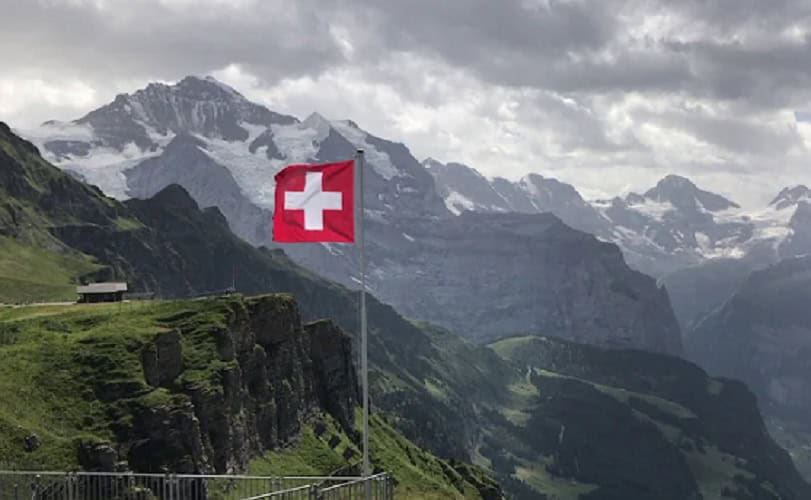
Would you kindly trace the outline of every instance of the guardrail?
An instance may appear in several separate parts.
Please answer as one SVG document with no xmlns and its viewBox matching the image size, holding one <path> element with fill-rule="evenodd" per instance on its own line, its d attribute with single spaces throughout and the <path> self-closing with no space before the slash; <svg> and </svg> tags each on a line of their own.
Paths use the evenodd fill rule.
<svg viewBox="0 0 811 500">
<path fill-rule="evenodd" d="M 394 485 L 389 476 L 384 473 L 365 478 L 359 478 L 355 480 L 345 482 L 319 490 L 316 499 L 321 500 L 367 499 L 376 500 L 388 500 L 394 498 Z"/>
<path fill-rule="evenodd" d="M 357 498 L 380 500 L 393 499 L 394 486 L 389 476 L 384 473 L 365 478 L 333 476 L 291 476 L 281 477 L 234 475 L 143 474 L 131 473 L 51 472 L 5 471 L 0 470 L 0 499 L 5 500 L 266 500 L 319 500 Z M 368 488 L 369 496 L 365 494 Z"/>
</svg>

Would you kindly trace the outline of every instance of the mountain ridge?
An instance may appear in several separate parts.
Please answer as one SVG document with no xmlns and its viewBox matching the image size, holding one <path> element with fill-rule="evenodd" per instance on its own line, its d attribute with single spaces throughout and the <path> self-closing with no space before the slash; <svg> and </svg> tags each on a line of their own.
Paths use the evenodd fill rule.
<svg viewBox="0 0 811 500">
<path fill-rule="evenodd" d="M 535 212 L 552 211 L 569 225 L 620 245 L 630 266 L 657 277 L 717 258 L 743 258 L 757 261 L 756 268 L 809 249 L 790 242 L 793 232 L 784 210 L 798 205 L 803 196 L 777 203 L 780 195 L 764 209 L 753 212 L 722 196 L 701 189 L 688 179 L 670 174 L 642 194 L 633 193 L 610 200 L 585 201 L 572 185 L 531 173 L 514 182 L 501 178 L 488 179 L 467 165 L 451 162 L 452 170 L 433 158 L 420 162 L 395 144 L 367 134 L 350 120 L 329 121 L 316 111 L 302 120 L 272 111 L 250 101 L 237 91 L 211 77 L 186 77 L 174 85 L 152 84 L 132 94 L 121 94 L 112 102 L 61 128 L 49 121 L 31 134 L 53 161 L 120 199 L 130 195 L 124 172 L 151 156 L 159 155 L 176 133 L 190 133 L 220 140 L 207 152 L 215 161 L 231 170 L 246 200 L 240 203 L 257 205 L 260 210 L 272 210 L 272 175 L 286 163 L 330 160 L 352 156 L 356 147 L 368 149 L 367 161 L 380 176 L 370 180 L 369 188 L 381 196 L 368 196 L 367 205 L 382 218 L 393 211 L 417 212 L 426 217 L 441 217 L 464 210 Z M 238 234 L 256 244 L 265 244 L 268 230 L 237 229 Z M 233 145 L 241 141 L 249 141 L 248 155 L 236 150 Z M 270 162 L 263 166 L 254 155 L 259 150 Z M 98 166 L 95 158 L 109 158 L 107 165 Z M 70 130 L 92 125 L 92 130 Z M 140 148 L 140 153 L 131 150 L 127 144 Z M 227 214 L 233 225 L 238 218 Z M 429 197 L 408 196 L 421 193 Z"/>
</svg>

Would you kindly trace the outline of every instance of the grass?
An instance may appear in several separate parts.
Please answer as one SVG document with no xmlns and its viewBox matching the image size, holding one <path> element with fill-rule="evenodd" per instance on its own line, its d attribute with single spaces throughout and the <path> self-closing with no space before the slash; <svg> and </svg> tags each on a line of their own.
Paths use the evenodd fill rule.
<svg viewBox="0 0 811 500">
<path fill-rule="evenodd" d="M 127 422 L 125 399 L 149 406 L 168 403 L 163 389 L 154 389 L 146 384 L 140 360 L 140 349 L 168 326 L 177 314 L 200 315 L 225 315 L 224 304 L 207 301 L 188 301 L 87 305 L 34 306 L 0 310 L 0 401 L 0 461 L 27 468 L 74 468 L 77 464 L 77 441 L 89 439 L 112 440 L 111 428 L 118 418 L 122 424 Z M 198 378 L 204 379 L 195 359 L 204 357 L 213 342 L 201 342 L 199 348 L 191 347 L 184 353 Z M 115 387 L 129 387 L 128 393 L 105 403 L 99 399 L 98 391 Z M 25 435 L 38 434 L 43 446 L 34 452 L 24 452 L 22 445 Z"/>
<path fill-rule="evenodd" d="M 479 493 L 468 478 L 473 477 L 478 481 L 486 481 L 483 472 L 464 464 L 462 473 L 448 463 L 414 445 L 393 429 L 382 415 L 374 414 L 370 420 L 370 460 L 375 469 L 390 472 L 396 483 L 396 497 L 407 499 L 449 499 L 480 498 Z M 322 476 L 338 473 L 342 475 L 357 475 L 362 458 L 360 446 L 345 435 L 329 416 L 320 415 L 305 426 L 299 440 L 287 448 L 268 452 L 250 463 L 250 473 L 258 475 L 283 476 L 309 475 Z M 359 409 L 356 415 L 356 426 L 360 429 L 361 416 Z"/>
<path fill-rule="evenodd" d="M 526 463 L 516 466 L 516 471 L 514 477 L 525 482 L 537 491 L 542 492 L 550 500 L 578 500 L 582 494 L 586 494 L 597 489 L 597 486 L 584 483 L 580 483 L 553 476 L 546 471 L 544 467 L 544 461 L 543 460 L 533 463 Z"/>
<path fill-rule="evenodd" d="M 252 460 L 249 467 L 249 474 L 265 476 L 329 476 L 357 463 L 357 460 L 351 461 L 344 458 L 343 454 L 346 449 L 351 449 L 355 457 L 360 456 L 357 448 L 339 428 L 331 417 L 321 414 L 317 420 L 323 428 L 319 434 L 315 429 L 320 426 L 310 422 L 305 425 L 298 441 L 286 448 L 266 452 L 264 456 Z M 338 440 L 338 445 L 330 447 L 330 440 L 334 437 Z"/>
<path fill-rule="evenodd" d="M 500 357 L 511 360 L 515 359 L 519 359 L 518 353 L 523 351 L 527 348 L 527 344 L 533 342 L 542 342 L 546 340 L 542 337 L 534 336 L 515 336 L 495 341 L 489 345 Z"/>
<path fill-rule="evenodd" d="M 751 473 L 737 466 L 735 457 L 722 452 L 715 446 L 707 446 L 701 451 L 694 451 L 686 453 L 687 463 L 694 475 L 704 498 L 721 498 L 722 491 L 725 487 L 734 488 L 735 484 L 734 476 L 739 475 L 751 480 L 754 476 Z"/>
<path fill-rule="evenodd" d="M 561 374 L 541 369 L 535 368 L 535 373 L 543 376 L 576 380 L 590 385 L 601 392 L 612 397 L 618 401 L 626 404 L 630 403 L 631 398 L 637 398 L 650 404 L 658 409 L 675 417 L 681 419 L 693 419 L 697 418 L 695 413 L 681 405 L 659 397 L 629 390 L 593 382 L 581 378 Z"/>
<path fill-rule="evenodd" d="M 141 222 L 135 219 L 123 217 L 117 217 L 113 222 L 116 228 L 122 231 L 130 231 L 137 230 L 141 229 L 145 227 Z"/>
<path fill-rule="evenodd" d="M 75 287 L 79 277 L 96 271 L 102 267 L 94 263 L 90 258 L 80 254 L 72 253 L 59 254 L 30 246 L 25 245 L 6 237 L 0 237 L 0 303 L 23 303 L 51 301 L 71 301 L 76 299 Z"/>
</svg>

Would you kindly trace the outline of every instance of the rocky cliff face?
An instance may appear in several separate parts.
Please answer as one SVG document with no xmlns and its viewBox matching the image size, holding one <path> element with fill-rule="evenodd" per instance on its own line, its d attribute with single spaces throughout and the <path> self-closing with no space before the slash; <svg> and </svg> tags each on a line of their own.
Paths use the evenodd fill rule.
<svg viewBox="0 0 811 500">
<path fill-rule="evenodd" d="M 615 245 L 600 242 L 590 235 L 572 230 L 550 214 L 484 214 L 468 212 L 453 220 L 427 222 L 413 221 L 406 229 L 415 241 L 391 250 L 390 258 L 399 265 L 389 267 L 383 275 L 372 279 L 376 292 L 383 300 L 396 304 L 406 316 L 425 319 L 471 338 L 481 340 L 521 332 L 541 333 L 611 347 L 633 346 L 645 349 L 676 354 L 681 352 L 680 330 L 670 307 L 666 292 L 657 286 L 653 279 L 628 269 Z"/>
<path fill-rule="evenodd" d="M 303 325 L 295 302 L 289 296 L 266 296 L 243 300 L 212 302 L 209 306 L 191 309 L 162 319 L 167 331 L 156 334 L 138 350 L 144 383 L 140 384 L 137 374 L 128 380 L 93 379 L 96 398 L 112 407 L 126 408 L 114 426 L 116 461 L 127 462 L 122 466 L 141 472 L 233 473 L 247 470 L 248 461 L 268 450 L 283 446 L 298 436 L 302 423 L 320 411 L 331 414 L 348 435 L 355 435 L 353 421 L 358 395 L 350 339 L 330 322 Z M 98 459 L 99 453 L 86 453 L 84 466 L 101 469 L 112 461 Z M 87 352 L 78 357 L 82 364 L 94 361 L 92 341 Z M 222 319 L 222 324 L 206 321 L 213 315 Z"/>
</svg>

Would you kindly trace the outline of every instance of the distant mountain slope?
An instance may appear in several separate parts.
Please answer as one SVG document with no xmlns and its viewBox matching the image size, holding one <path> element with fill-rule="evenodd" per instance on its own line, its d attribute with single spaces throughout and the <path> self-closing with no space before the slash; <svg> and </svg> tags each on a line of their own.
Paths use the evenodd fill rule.
<svg viewBox="0 0 811 500">
<path fill-rule="evenodd" d="M 406 247 L 392 250 L 393 259 L 401 264 L 386 276 L 389 285 L 378 293 L 383 300 L 401 304 L 398 308 L 408 317 L 428 318 L 433 322 L 477 340 L 491 339 L 513 332 L 539 332 L 582 342 L 615 347 L 634 347 L 677 354 L 681 352 L 680 332 L 665 291 L 657 287 L 653 279 L 627 268 L 616 245 L 600 242 L 590 235 L 572 230 L 550 214 L 486 214 L 467 212 L 456 218 L 433 221 L 414 220 L 406 227 L 390 229 L 406 231 L 415 240 Z M 409 294 L 412 300 L 393 300 L 392 290 L 401 295 Z"/>
<path fill-rule="evenodd" d="M 531 474 L 527 480 L 543 481 L 544 472 L 524 470 L 522 452 L 542 453 L 548 457 L 545 472 L 572 478 L 585 486 L 579 498 L 677 499 L 694 498 L 806 498 L 811 492 L 794 467 L 788 454 L 777 446 L 767 433 L 753 396 L 740 382 L 710 378 L 698 367 L 679 359 L 637 351 L 609 351 L 550 338 L 518 337 L 501 340 L 490 346 L 503 357 L 526 370 L 526 392 L 522 405 L 507 414 L 521 439 L 522 446 L 504 453 L 500 461 L 520 474 Z"/>
<path fill-rule="evenodd" d="M 811 451 L 808 446 L 808 438 L 811 434 L 811 399 L 807 390 L 811 380 L 811 366 L 808 359 L 811 354 L 811 316 L 808 311 L 811 300 L 811 256 L 787 259 L 771 267 L 753 273 L 724 304 L 686 331 L 686 344 L 689 357 L 699 363 L 710 372 L 737 378 L 746 382 L 758 396 L 760 406 L 769 420 L 770 429 L 791 452 L 807 477 L 811 477 Z"/>
<path fill-rule="evenodd" d="M 688 355 L 713 372 L 746 381 L 761 398 L 761 404 L 767 412 L 806 420 L 811 411 L 811 398 L 806 390 L 811 381 L 811 367 L 808 362 L 811 348 L 811 256 L 785 260 L 770 268 L 753 273 L 723 307 L 707 317 L 687 333 Z"/>
<path fill-rule="evenodd" d="M 672 272 L 661 278 L 660 282 L 667 290 L 674 312 L 684 332 L 690 331 L 695 325 L 717 309 L 723 306 L 726 301 L 730 299 L 755 269 L 754 263 L 744 259 L 723 258 L 714 259 Z"/>
<path fill-rule="evenodd" d="M 201 207 L 217 207 L 234 233 L 256 246 L 282 248 L 294 261 L 323 276 L 350 287 L 357 286 L 358 252 L 350 245 L 276 245 L 271 242 L 273 175 L 289 163 L 331 161 L 351 157 L 357 148 L 364 148 L 368 167 L 364 187 L 368 280 L 374 294 L 415 319 L 434 322 L 474 339 L 549 328 L 548 333 L 608 345 L 629 345 L 676 353 L 680 352 L 680 336 L 665 296 L 653 281 L 642 278 L 625 266 L 619 253 L 610 251 L 562 226 L 550 232 L 548 218 L 506 213 L 497 219 L 482 213 L 455 218 L 456 207 L 442 199 L 431 169 L 426 169 L 404 145 L 371 135 L 350 121 L 330 121 L 315 112 L 303 120 L 271 112 L 211 78 L 188 77 L 173 85 L 153 84 L 134 93 L 118 96 L 115 101 L 71 123 L 47 123 L 30 135 L 58 165 L 120 199 L 152 197 L 171 184 L 181 184 Z M 607 237 L 610 233 L 605 217 L 583 200 L 571 186 L 531 174 L 522 187 L 534 212 L 555 208 L 565 222 L 576 228 Z M 490 204 L 506 198 L 496 185 L 489 192 Z M 537 311 L 522 306 L 533 298 L 539 300 Z M 548 311 L 554 311 L 548 322 L 537 319 Z M 576 261 L 562 258 L 567 254 L 578 255 Z M 580 302 L 589 307 L 574 308 Z M 627 307 L 620 315 L 617 307 Z"/>
</svg>

